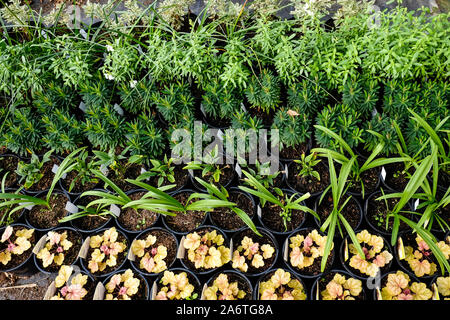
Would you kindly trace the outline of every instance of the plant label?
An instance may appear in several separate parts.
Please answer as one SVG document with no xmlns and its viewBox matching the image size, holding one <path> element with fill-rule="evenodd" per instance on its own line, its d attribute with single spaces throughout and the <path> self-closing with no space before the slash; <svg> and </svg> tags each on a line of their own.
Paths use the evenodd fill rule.
<svg viewBox="0 0 450 320">
<path fill-rule="evenodd" d="M 81 109 L 85 114 L 86 112 L 86 110 L 87 108 L 84 102 L 82 100 L 79 105 L 79 109 Z"/>
<path fill-rule="evenodd" d="M 348 240 L 346 238 L 345 240 L 344 255 L 344 261 L 346 262 L 348 260 L 349 256 L 348 244 Z"/>
<path fill-rule="evenodd" d="M 124 116 L 124 111 L 116 102 L 113 107 L 116 112 L 121 116 Z"/>
<path fill-rule="evenodd" d="M 378 113 L 377 109 L 374 107 L 374 109 L 372 111 L 372 117 L 375 117 Z"/>
<path fill-rule="evenodd" d="M 99 282 L 96 287 L 93 298 L 93 300 L 102 300 L 104 299 L 104 295 L 106 290 L 104 286 L 101 282 Z"/>
<path fill-rule="evenodd" d="M 415 203 L 414 201 L 414 211 L 416 211 L 419 205 L 419 199 L 416 199 Z"/>
<path fill-rule="evenodd" d="M 48 39 L 47 33 L 43 30 L 41 30 L 41 35 L 45 38 L 43 39 Z"/>
<path fill-rule="evenodd" d="M 203 286 L 201 294 L 201 296 L 200 300 L 206 300 L 204 296 L 204 293 L 207 288 L 206 282 Z"/>
<path fill-rule="evenodd" d="M 180 242 L 180 243 L 177 253 L 177 258 L 179 259 L 183 259 L 185 256 L 185 250 L 184 246 L 185 236 L 183 236 Z"/>
<path fill-rule="evenodd" d="M 72 203 L 73 202 L 68 201 L 66 204 L 65 210 L 69 212 L 70 213 L 74 214 L 78 213 L 79 209 L 77 206 Z"/>
<path fill-rule="evenodd" d="M 397 247 L 399 260 L 401 260 L 405 259 L 405 251 L 402 238 L 400 237 L 399 236 Z"/>
<path fill-rule="evenodd" d="M 440 300 L 440 298 L 437 286 L 436 287 L 436 283 L 433 283 L 432 288 L 433 293 L 432 300 Z"/>
<path fill-rule="evenodd" d="M 242 102 L 241 104 L 241 109 L 245 114 L 247 111 L 245 106 Z"/>
<path fill-rule="evenodd" d="M 381 174 L 382 179 L 385 180 L 386 178 L 386 171 L 384 167 L 382 167 Z"/>
<path fill-rule="evenodd" d="M 55 164 L 54 164 L 52 168 L 52 172 L 55 174 L 57 174 L 59 167 L 59 165 Z M 67 174 L 65 173 L 60 177 L 63 179 L 65 179 L 67 176 Z"/>
<path fill-rule="evenodd" d="M 138 44 L 137 49 L 140 55 L 145 55 L 143 51 L 141 46 L 139 45 Z"/>
<path fill-rule="evenodd" d="M 231 238 L 230 243 L 230 261 L 232 261 L 233 253 L 233 241 Z"/>
<path fill-rule="evenodd" d="M 155 281 L 154 280 L 151 291 L 151 295 L 150 300 L 155 300 L 157 293 L 158 288 L 157 287 L 157 282 Z"/>
<path fill-rule="evenodd" d="M 194 177 L 194 173 L 192 169 L 188 169 L 188 173 L 189 173 L 191 177 Z"/>
<path fill-rule="evenodd" d="M 200 109 L 204 117 L 205 116 L 206 118 L 206 115 L 202 102 L 200 105 Z"/>
<path fill-rule="evenodd" d="M 262 210 L 260 206 L 261 205 L 258 205 L 257 210 L 257 214 L 260 219 L 262 216 Z"/>
<path fill-rule="evenodd" d="M 54 296 L 56 292 L 56 288 L 55 281 L 53 281 L 49 286 L 47 289 L 45 294 L 43 300 L 49 300 Z"/>
<path fill-rule="evenodd" d="M 30 210 L 35 206 L 33 205 L 29 205 L 25 207 L 26 210 Z M 27 202 L 23 202 L 18 204 L 21 206 L 23 206 L 29 203 Z"/>
<path fill-rule="evenodd" d="M 239 163 L 236 163 L 235 168 L 235 170 L 239 178 L 243 177 L 242 176 L 242 171 L 240 166 Z"/>
<path fill-rule="evenodd" d="M 133 252 L 134 251 L 130 249 L 128 253 L 128 257 L 127 255 L 128 260 L 133 261 L 135 261 L 136 256 L 135 255 Z M 135 243 L 136 239 L 134 239 L 132 243 L 130 248 L 133 248 L 133 244 Z"/>
<path fill-rule="evenodd" d="M 38 242 L 37 242 L 32 251 L 36 256 L 43 247 L 44 247 L 47 240 L 47 234 L 46 234 L 42 236 Z"/>
<path fill-rule="evenodd" d="M 85 259 L 86 259 L 87 253 L 89 249 L 90 243 L 90 237 L 87 237 L 82 245 L 82 246 L 78 255 L 78 257 Z"/>
<path fill-rule="evenodd" d="M 107 176 L 109 172 L 109 170 L 106 165 L 102 164 L 100 167 L 100 170 L 103 175 Z"/>
<path fill-rule="evenodd" d="M 119 217 L 121 212 L 120 208 L 117 205 L 113 204 L 110 207 L 110 212 L 116 216 L 117 217 Z"/>
<path fill-rule="evenodd" d="M 284 169 L 285 167 L 284 172 L 287 179 L 288 176 L 288 166 L 286 163 L 285 165 Z"/>
<path fill-rule="evenodd" d="M 84 29 L 80 29 L 80 33 L 84 39 L 87 39 L 87 34 L 85 30 Z"/>
<path fill-rule="evenodd" d="M 284 240 L 283 249 L 283 257 L 284 261 L 288 261 L 288 251 L 289 245 L 288 247 L 289 239 L 290 238 L 286 238 L 285 242 Z"/>
</svg>

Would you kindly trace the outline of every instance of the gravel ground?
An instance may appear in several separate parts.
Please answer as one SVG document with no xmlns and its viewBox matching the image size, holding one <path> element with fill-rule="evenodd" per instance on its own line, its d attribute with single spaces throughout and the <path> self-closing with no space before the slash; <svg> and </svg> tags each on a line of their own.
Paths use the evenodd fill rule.
<svg viewBox="0 0 450 320">
<path fill-rule="evenodd" d="M 53 280 L 54 277 L 39 272 L 31 273 L 21 273 L 23 274 L 15 273 L 5 273 L 3 271 L 0 275 L 0 300 L 42 300 L 48 287 Z"/>
</svg>

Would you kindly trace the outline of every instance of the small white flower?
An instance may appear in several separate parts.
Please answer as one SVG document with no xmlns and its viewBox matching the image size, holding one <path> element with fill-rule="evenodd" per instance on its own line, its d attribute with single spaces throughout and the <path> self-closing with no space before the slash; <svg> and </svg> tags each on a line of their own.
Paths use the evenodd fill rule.
<svg viewBox="0 0 450 320">
<path fill-rule="evenodd" d="M 131 80 L 130 82 L 130 86 L 131 88 L 135 88 L 136 84 L 137 86 L 137 81 L 135 80 Z"/>
<path fill-rule="evenodd" d="M 114 50 L 114 48 L 110 45 L 106 45 L 106 48 L 108 52 L 113 52 Z"/>
<path fill-rule="evenodd" d="M 104 74 L 104 75 L 107 80 L 114 80 L 114 78 L 111 74 L 105 73 Z"/>
</svg>

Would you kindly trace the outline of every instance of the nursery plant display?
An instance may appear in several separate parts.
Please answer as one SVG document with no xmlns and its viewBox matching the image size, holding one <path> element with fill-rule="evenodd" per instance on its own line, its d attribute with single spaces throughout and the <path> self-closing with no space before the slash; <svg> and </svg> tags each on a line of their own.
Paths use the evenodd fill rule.
<svg viewBox="0 0 450 320">
<path fill-rule="evenodd" d="M 42 12 L 37 2 L 14 0 L 1 2 L 0 19 L 0 272 L 41 272 L 56 277 L 43 298 L 65 300 L 184 300 L 186 307 L 190 300 L 424 300 L 449 298 L 448 279 L 450 268 L 450 158 L 449 13 L 438 13 L 422 8 L 411 13 L 397 2 L 378 12 L 373 1 L 254 0 L 237 3 L 220 0 L 205 1 L 200 13 L 194 0 L 172 0 L 152 2 L 108 0 L 72 4 L 50 1 Z"/>
</svg>

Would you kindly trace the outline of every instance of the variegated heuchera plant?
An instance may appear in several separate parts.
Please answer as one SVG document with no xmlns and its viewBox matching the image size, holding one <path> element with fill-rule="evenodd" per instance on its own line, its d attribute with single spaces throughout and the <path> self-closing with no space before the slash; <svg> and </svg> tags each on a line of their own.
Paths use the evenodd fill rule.
<svg viewBox="0 0 450 320">
<path fill-rule="evenodd" d="M 268 281 L 261 282 L 259 285 L 260 300 L 306 300 L 306 294 L 303 286 L 301 282 L 297 279 L 293 279 L 288 271 L 281 269 L 277 269 Z"/>
<path fill-rule="evenodd" d="M 205 289 L 204 296 L 206 300 L 237 300 L 245 298 L 247 294 L 244 290 L 239 289 L 239 285 L 237 281 L 229 283 L 228 275 L 222 272 L 213 282 L 213 284 Z"/>
<path fill-rule="evenodd" d="M 74 276 L 71 280 L 69 285 L 69 280 L 73 272 L 73 266 L 62 265 L 55 280 L 55 286 L 57 290 L 56 294 L 49 299 L 54 300 L 81 300 L 89 293 L 84 287 L 88 281 L 88 276 L 80 273 Z"/>
<path fill-rule="evenodd" d="M 138 293 L 141 280 L 135 277 L 131 269 L 128 269 L 123 273 L 114 274 L 105 286 L 106 291 L 105 300 L 132 300 L 134 296 Z"/>
<path fill-rule="evenodd" d="M 311 266 L 314 262 L 316 258 L 319 258 L 323 256 L 327 239 L 327 236 L 321 236 L 318 231 L 314 229 L 305 237 L 299 234 L 295 236 L 290 238 L 290 242 L 289 246 L 291 249 L 289 256 L 291 265 L 300 269 Z"/>
<path fill-rule="evenodd" d="M 359 296 L 362 291 L 362 281 L 351 277 L 347 279 L 344 275 L 337 273 L 330 282 L 327 282 L 326 289 L 321 292 L 321 300 L 355 300 Z"/>
<path fill-rule="evenodd" d="M 362 250 L 365 255 L 365 259 L 362 259 L 357 250 L 353 244 L 349 244 L 349 250 L 351 254 L 349 265 L 353 268 L 370 277 L 375 277 L 381 268 L 389 264 L 393 257 L 391 253 L 387 250 L 382 249 L 386 247 L 383 238 L 379 236 L 370 234 L 367 230 L 364 230 L 355 235 L 361 246 Z"/>
<path fill-rule="evenodd" d="M 230 249 L 224 246 L 224 237 L 215 230 L 208 232 L 201 236 L 196 232 L 188 234 L 183 243 L 183 247 L 188 250 L 187 253 L 188 260 L 194 263 L 196 269 L 204 268 L 205 269 L 210 269 L 217 268 L 222 266 L 230 261 Z"/>
<path fill-rule="evenodd" d="M 417 247 L 405 246 L 405 259 L 408 263 L 411 269 L 417 277 L 428 276 L 434 275 L 437 269 L 437 265 L 432 259 L 433 254 L 431 250 L 425 241 L 418 235 L 415 240 L 417 244 Z M 441 251 L 444 255 L 447 260 L 450 258 L 450 246 L 443 241 L 441 241 L 436 244 Z"/>
<path fill-rule="evenodd" d="M 234 249 L 232 260 L 232 267 L 239 270 L 243 272 L 247 272 L 248 268 L 248 261 L 251 265 L 251 266 L 257 269 L 263 267 L 265 264 L 265 260 L 272 258 L 275 250 L 271 245 L 267 244 L 261 245 L 257 242 L 253 242 L 252 238 L 245 236 L 235 251 Z"/>
<path fill-rule="evenodd" d="M 432 295 L 432 291 L 428 289 L 425 283 L 416 282 L 412 282 L 407 274 L 401 271 L 397 271 L 396 273 L 392 273 L 388 275 L 387 281 L 384 287 L 382 287 L 381 294 L 383 300 L 427 300 L 431 299 Z"/>
<path fill-rule="evenodd" d="M 197 298 L 199 294 L 194 293 L 195 287 L 190 283 L 186 272 L 181 272 L 177 274 L 171 271 L 165 271 L 160 281 L 162 285 L 159 289 L 155 299 L 158 300 L 192 300 Z"/>
<path fill-rule="evenodd" d="M 450 276 L 446 276 L 448 277 L 439 277 L 436 279 L 436 283 L 438 290 L 439 294 L 445 299 L 443 300 L 450 300 Z"/>
<path fill-rule="evenodd" d="M 44 247 L 40 250 L 36 256 L 38 259 L 42 260 L 42 264 L 45 269 L 47 267 L 54 263 L 60 267 L 64 262 L 65 254 L 73 245 L 73 243 L 67 239 L 67 230 L 61 233 L 49 231 L 47 235 L 46 240 Z"/>
<path fill-rule="evenodd" d="M 31 243 L 29 240 L 32 236 L 34 232 L 34 229 L 29 229 L 25 228 L 18 230 L 14 233 L 14 228 L 10 226 L 7 226 L 2 234 L 0 242 L 4 243 L 8 242 L 6 248 L 0 251 L 0 261 L 3 265 L 7 265 L 11 260 L 13 255 L 20 255 L 22 254 L 31 248 Z"/>
<path fill-rule="evenodd" d="M 105 270 L 107 266 L 112 267 L 116 266 L 117 262 L 118 255 L 126 250 L 127 246 L 125 243 L 117 241 L 119 235 L 115 227 L 113 227 L 107 230 L 106 230 L 100 235 L 96 235 L 91 237 L 89 247 L 95 250 L 91 254 L 88 264 L 88 267 L 91 272 L 94 273 Z"/>
<path fill-rule="evenodd" d="M 157 237 L 150 234 L 145 240 L 141 239 L 140 240 L 136 239 L 133 243 L 131 247 L 132 252 L 136 257 L 140 258 L 139 263 L 139 268 L 143 269 L 149 273 L 159 273 L 167 269 L 167 265 L 165 260 L 164 260 L 167 256 L 167 248 L 162 245 L 154 246 L 157 241 Z"/>
</svg>

